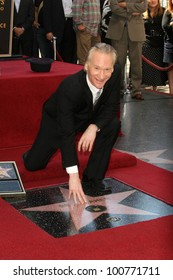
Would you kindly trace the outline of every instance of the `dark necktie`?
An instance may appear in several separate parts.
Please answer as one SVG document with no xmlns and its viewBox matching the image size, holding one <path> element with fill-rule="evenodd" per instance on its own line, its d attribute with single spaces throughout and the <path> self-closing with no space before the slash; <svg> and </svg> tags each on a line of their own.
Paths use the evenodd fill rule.
<svg viewBox="0 0 173 280">
<path fill-rule="evenodd" d="M 96 105 L 101 94 L 102 93 L 102 89 L 98 89 L 100 90 L 97 92 L 95 100 L 93 105 L 95 106 Z"/>
</svg>

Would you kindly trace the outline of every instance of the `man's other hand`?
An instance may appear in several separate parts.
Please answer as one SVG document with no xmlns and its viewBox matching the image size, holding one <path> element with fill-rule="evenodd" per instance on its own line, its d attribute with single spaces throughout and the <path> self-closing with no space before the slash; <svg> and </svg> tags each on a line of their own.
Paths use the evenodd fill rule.
<svg viewBox="0 0 173 280">
<path fill-rule="evenodd" d="M 84 152 L 88 151 L 91 152 L 96 136 L 98 129 L 98 127 L 94 124 L 90 124 L 83 134 L 82 135 L 78 143 L 78 151 L 82 151 Z"/>
</svg>

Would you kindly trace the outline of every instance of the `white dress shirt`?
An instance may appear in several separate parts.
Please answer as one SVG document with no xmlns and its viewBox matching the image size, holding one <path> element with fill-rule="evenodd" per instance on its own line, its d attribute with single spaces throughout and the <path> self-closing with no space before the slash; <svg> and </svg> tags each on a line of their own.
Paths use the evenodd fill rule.
<svg viewBox="0 0 173 280">
<path fill-rule="evenodd" d="M 72 17 L 72 0 L 62 0 L 62 2 L 64 10 L 65 17 Z"/>
<path fill-rule="evenodd" d="M 88 74 L 86 77 L 86 79 L 87 83 L 92 93 L 93 97 L 93 104 L 95 104 L 95 102 L 98 97 L 97 94 L 98 96 L 98 91 L 99 93 L 99 98 L 102 93 L 103 89 L 99 89 L 92 85 L 88 78 Z"/>
<path fill-rule="evenodd" d="M 15 5 L 17 13 L 19 11 L 20 1 L 21 0 L 14 0 Z"/>
</svg>

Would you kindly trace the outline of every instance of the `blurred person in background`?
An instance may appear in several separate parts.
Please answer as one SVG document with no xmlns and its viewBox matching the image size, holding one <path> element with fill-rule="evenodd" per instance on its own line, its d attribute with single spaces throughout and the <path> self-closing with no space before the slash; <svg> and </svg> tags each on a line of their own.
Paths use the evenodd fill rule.
<svg viewBox="0 0 173 280">
<path fill-rule="evenodd" d="M 101 41 L 107 43 L 107 44 L 111 44 L 111 40 L 107 38 L 106 39 L 106 35 L 110 19 L 111 15 L 110 0 L 100 0 L 101 17 L 101 25 L 100 29 L 101 31 Z"/>
<path fill-rule="evenodd" d="M 50 44 L 52 48 L 51 58 L 55 58 L 54 57 L 52 42 L 53 38 L 56 38 L 56 48 L 59 54 L 64 62 L 75 63 L 76 63 L 76 36 L 75 32 L 73 28 L 72 7 L 72 0 L 44 0 L 43 9 L 43 21 L 47 39 L 48 39 Z"/>
<path fill-rule="evenodd" d="M 12 55 L 24 55 L 30 57 L 33 55 L 33 44 L 34 38 L 33 27 L 32 27 L 34 20 L 35 17 L 34 12 L 34 4 L 33 0 L 14 0 L 14 10 L 13 25 L 13 29 L 12 50 Z"/>
<path fill-rule="evenodd" d="M 42 0 L 35 0 L 35 20 L 33 26 L 34 26 L 35 36 L 35 52 L 39 57 L 39 51 L 41 55 L 41 57 L 44 57 L 49 58 L 51 55 L 52 51 L 52 47 L 49 41 L 46 37 L 46 34 L 44 26 L 43 17 L 43 5 L 44 1 Z"/>
<path fill-rule="evenodd" d="M 162 21 L 162 27 L 165 33 L 164 44 L 164 56 L 163 61 L 168 65 L 172 65 L 172 67 L 170 71 L 168 71 L 168 79 L 169 83 L 170 93 L 173 94 L 173 54 L 173 0 L 169 0 L 168 3 L 167 9 L 165 10 Z"/>
<path fill-rule="evenodd" d="M 141 92 L 142 76 L 142 45 L 145 40 L 145 32 L 144 23 L 142 15 L 146 10 L 148 5 L 147 0 L 132 0 L 134 1 L 128 0 L 124 1 L 120 0 L 110 0 L 110 5 L 112 14 L 110 20 L 106 37 L 111 39 L 111 44 L 116 50 L 118 54 L 118 63 L 120 64 L 122 72 L 122 84 L 121 91 L 124 96 L 125 86 L 124 78 L 125 76 L 125 67 L 127 58 L 127 54 L 130 61 L 130 67 L 131 81 L 132 87 L 131 94 L 132 98 L 139 100 L 143 100 L 144 98 Z"/>
<path fill-rule="evenodd" d="M 100 31 L 101 12 L 100 9 L 100 0 L 73 0 L 72 10 L 73 14 L 73 16 L 74 28 L 76 32 L 77 46 L 77 57 L 79 64 L 84 65 L 90 49 L 93 46 L 97 43 L 101 42 Z"/>
<path fill-rule="evenodd" d="M 164 41 L 164 32 L 162 28 L 162 20 L 163 14 L 165 10 L 160 4 L 159 0 L 148 0 L 148 7 L 147 11 L 143 14 L 144 22 L 145 26 L 146 40 L 143 45 L 142 53 L 146 59 L 161 67 L 165 67 L 165 63 L 163 63 Z M 166 85 L 167 77 L 167 72 L 158 70 L 158 69 L 153 67 L 143 60 L 142 67 L 142 83 L 149 86 L 152 86 L 153 90 L 157 90 L 157 86 L 164 86 Z"/>
</svg>

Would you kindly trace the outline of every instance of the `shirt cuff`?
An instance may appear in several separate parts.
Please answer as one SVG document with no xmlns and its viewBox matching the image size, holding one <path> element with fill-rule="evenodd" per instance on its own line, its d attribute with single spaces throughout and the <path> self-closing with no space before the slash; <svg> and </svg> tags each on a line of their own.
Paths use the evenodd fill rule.
<svg viewBox="0 0 173 280">
<path fill-rule="evenodd" d="M 78 166 L 77 165 L 75 166 L 67 167 L 66 170 L 67 173 L 70 174 L 74 173 L 78 173 Z"/>
</svg>

